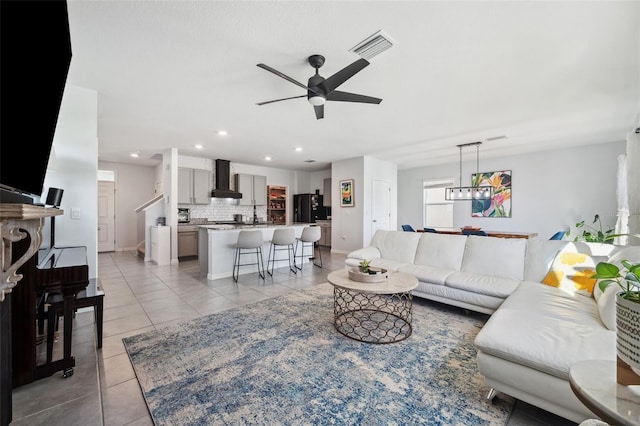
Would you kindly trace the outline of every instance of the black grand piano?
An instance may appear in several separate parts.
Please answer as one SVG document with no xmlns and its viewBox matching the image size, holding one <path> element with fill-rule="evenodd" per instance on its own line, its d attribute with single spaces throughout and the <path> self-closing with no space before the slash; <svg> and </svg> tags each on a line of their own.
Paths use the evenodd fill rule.
<svg viewBox="0 0 640 426">
<path fill-rule="evenodd" d="M 19 272 L 24 275 L 20 284 L 14 288 L 12 296 L 12 352 L 13 364 L 12 382 L 14 388 L 52 375 L 61 369 L 65 378 L 73 374 L 75 360 L 71 353 L 71 338 L 74 309 L 74 300 L 77 294 L 86 288 L 89 283 L 89 275 L 86 246 L 76 247 L 57 247 L 43 248 L 20 268 Z M 59 293 L 63 299 L 63 314 L 65 318 L 63 332 L 63 358 L 38 364 L 36 339 L 37 331 L 37 305 L 48 294 Z"/>
</svg>

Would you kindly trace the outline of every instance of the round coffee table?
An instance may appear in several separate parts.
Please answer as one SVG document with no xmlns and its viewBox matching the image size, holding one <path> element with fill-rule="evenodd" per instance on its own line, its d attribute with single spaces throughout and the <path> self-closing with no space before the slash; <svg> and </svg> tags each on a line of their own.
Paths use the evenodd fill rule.
<svg viewBox="0 0 640 426">
<path fill-rule="evenodd" d="M 577 362 L 570 367 L 570 386 L 577 398 L 588 408 L 607 422 L 613 425 L 640 425 L 640 390 L 638 386 L 624 386 L 617 383 L 616 374 L 616 360 L 586 360 Z"/>
<path fill-rule="evenodd" d="M 409 337 L 412 333 L 412 290 L 418 286 L 418 281 L 413 275 L 399 272 L 390 272 L 388 279 L 382 282 L 374 283 L 366 283 L 350 280 L 347 268 L 329 273 L 327 279 L 334 287 L 334 326 L 341 334 L 358 341 L 381 344 L 399 342 Z"/>
</svg>

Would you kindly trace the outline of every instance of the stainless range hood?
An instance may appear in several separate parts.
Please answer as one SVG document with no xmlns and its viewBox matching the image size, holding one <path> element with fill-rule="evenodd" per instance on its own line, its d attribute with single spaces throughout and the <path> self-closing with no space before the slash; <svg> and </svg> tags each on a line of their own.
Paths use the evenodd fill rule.
<svg viewBox="0 0 640 426">
<path fill-rule="evenodd" d="M 230 190 L 230 161 L 227 160 L 215 159 L 215 179 L 216 189 L 212 190 L 211 195 L 214 198 L 233 198 L 235 199 L 242 198 L 242 194 L 236 191 Z"/>
</svg>

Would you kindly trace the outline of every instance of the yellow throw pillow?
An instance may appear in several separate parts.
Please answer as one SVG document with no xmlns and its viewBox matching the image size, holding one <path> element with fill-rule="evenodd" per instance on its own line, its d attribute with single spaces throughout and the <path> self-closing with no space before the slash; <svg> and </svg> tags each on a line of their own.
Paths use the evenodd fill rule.
<svg viewBox="0 0 640 426">
<path fill-rule="evenodd" d="M 572 252 L 561 252 L 556 256 L 550 270 L 545 277 L 542 282 L 547 285 L 560 288 L 569 293 L 575 293 L 591 297 L 597 280 L 591 277 L 596 273 L 595 268 L 599 260 L 587 254 Z"/>
</svg>

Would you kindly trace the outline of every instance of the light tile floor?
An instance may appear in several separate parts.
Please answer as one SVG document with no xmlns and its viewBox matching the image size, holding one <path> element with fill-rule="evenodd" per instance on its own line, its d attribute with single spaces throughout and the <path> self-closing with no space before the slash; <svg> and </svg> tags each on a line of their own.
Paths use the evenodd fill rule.
<svg viewBox="0 0 640 426">
<path fill-rule="evenodd" d="M 73 376 L 66 378 L 59 372 L 50 377 L 13 389 L 13 425 L 76 425 L 81 426 L 104 425 L 153 425 L 121 338 L 277 296 L 291 291 L 300 290 L 325 282 L 328 272 L 344 267 L 344 256 L 323 250 L 324 268 L 318 268 L 306 263 L 302 271 L 295 275 L 286 267 L 275 270 L 273 276 L 261 281 L 256 274 L 242 275 L 237 286 L 230 278 L 211 281 L 200 277 L 198 260 L 183 261 L 177 266 L 158 266 L 144 261 L 133 252 L 99 253 L 98 275 L 105 294 L 103 348 L 95 350 L 95 328 L 92 312 L 79 312 L 74 321 L 73 348 L 76 364 Z M 576 425 L 568 421 L 519 401 L 507 425 Z"/>
</svg>

